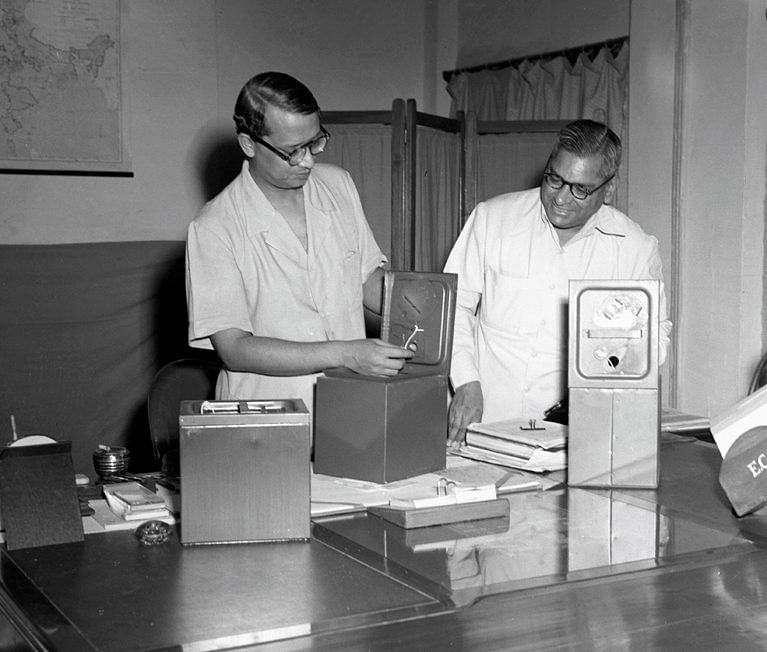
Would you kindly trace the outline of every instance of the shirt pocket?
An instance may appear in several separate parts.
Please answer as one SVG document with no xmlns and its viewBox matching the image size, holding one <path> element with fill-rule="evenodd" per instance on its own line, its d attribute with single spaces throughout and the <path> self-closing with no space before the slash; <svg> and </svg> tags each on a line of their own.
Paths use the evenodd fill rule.
<svg viewBox="0 0 767 652">
<path fill-rule="evenodd" d="M 486 272 L 485 284 L 482 301 L 481 316 L 486 325 L 493 329 L 511 334 L 521 335 L 534 333 L 544 326 L 549 312 L 546 307 L 549 301 L 551 293 L 546 283 L 540 280 L 520 277 L 503 273 L 496 269 L 488 268 Z"/>
</svg>

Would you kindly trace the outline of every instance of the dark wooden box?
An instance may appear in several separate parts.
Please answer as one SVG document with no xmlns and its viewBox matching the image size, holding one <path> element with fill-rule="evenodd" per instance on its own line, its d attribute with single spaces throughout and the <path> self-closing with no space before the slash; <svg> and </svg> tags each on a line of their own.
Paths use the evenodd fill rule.
<svg viewBox="0 0 767 652">
<path fill-rule="evenodd" d="M 446 375 L 379 378 L 359 376 L 318 377 L 316 393 L 314 471 L 321 474 L 385 483 L 445 468 L 446 454 L 448 381 Z"/>
</svg>

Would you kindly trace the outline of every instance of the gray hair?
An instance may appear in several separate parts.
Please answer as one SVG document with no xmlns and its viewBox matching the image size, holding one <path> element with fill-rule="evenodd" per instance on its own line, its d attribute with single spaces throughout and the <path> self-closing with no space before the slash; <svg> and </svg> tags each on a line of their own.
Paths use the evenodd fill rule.
<svg viewBox="0 0 767 652">
<path fill-rule="evenodd" d="M 580 157 L 595 156 L 600 156 L 602 161 L 600 174 L 606 178 L 616 174 L 621 163 L 622 151 L 622 144 L 620 138 L 606 125 L 600 122 L 586 119 L 581 119 L 571 122 L 561 129 L 549 159 L 555 158 L 559 152 L 563 150 Z"/>
</svg>

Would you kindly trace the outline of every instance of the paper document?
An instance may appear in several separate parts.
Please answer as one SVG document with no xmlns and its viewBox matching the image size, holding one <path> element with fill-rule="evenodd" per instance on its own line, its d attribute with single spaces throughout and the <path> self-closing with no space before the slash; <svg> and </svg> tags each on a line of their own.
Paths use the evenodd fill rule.
<svg viewBox="0 0 767 652">
<path fill-rule="evenodd" d="M 567 426 L 557 423 L 539 420 L 523 419 L 511 419 L 493 422 L 470 424 L 467 429 L 467 440 L 471 437 L 472 433 L 476 433 L 497 438 L 503 440 L 546 449 L 555 449 L 564 447 L 567 439 Z"/>
<path fill-rule="evenodd" d="M 471 424 L 467 429 L 465 441 L 458 452 L 466 457 L 499 465 L 539 472 L 566 469 L 567 458 L 565 449 L 567 438 L 567 426 L 557 423 L 527 419 L 512 419 L 496 422 Z"/>
<path fill-rule="evenodd" d="M 528 458 L 520 457 L 464 444 L 455 453 L 467 458 L 500 466 L 534 472 L 543 472 L 563 470 L 567 465 L 566 453 L 564 449 L 557 451 L 549 451 L 541 449 L 534 450 Z"/>
<path fill-rule="evenodd" d="M 505 468 L 451 454 L 446 457 L 446 468 L 442 471 L 425 474 L 386 484 L 381 484 L 318 474 L 311 474 L 311 516 L 316 517 L 364 511 L 367 507 L 388 505 L 392 501 L 413 501 L 436 496 L 440 482 L 449 481 L 463 489 L 469 489 L 494 485 L 498 494 L 551 488 L 553 484 L 534 474 L 520 471 L 510 476 Z"/>
<path fill-rule="evenodd" d="M 682 432 L 703 431 L 708 430 L 710 426 L 710 422 L 709 418 L 687 413 L 671 408 L 663 408 L 661 414 L 661 430 L 667 432 Z"/>
</svg>

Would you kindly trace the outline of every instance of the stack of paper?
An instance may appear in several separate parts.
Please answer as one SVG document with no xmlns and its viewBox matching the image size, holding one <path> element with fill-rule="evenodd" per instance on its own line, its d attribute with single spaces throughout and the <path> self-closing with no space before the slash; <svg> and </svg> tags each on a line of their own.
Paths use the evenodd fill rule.
<svg viewBox="0 0 767 652">
<path fill-rule="evenodd" d="M 157 519 L 170 516 L 170 512 L 167 508 L 164 499 L 137 482 L 124 482 L 126 483 L 105 484 L 103 488 L 104 496 L 112 512 L 119 516 L 127 521 L 133 521 Z"/>
<path fill-rule="evenodd" d="M 567 427 L 561 424 L 551 422 L 520 419 L 512 419 L 497 422 L 472 424 L 467 428 L 466 441 L 457 452 L 467 457 L 504 466 L 535 471 L 552 471 L 566 468 L 566 451 Z"/>
<path fill-rule="evenodd" d="M 702 416 L 687 413 L 671 408 L 663 407 L 661 414 L 661 430 L 665 432 L 673 432 L 678 433 L 708 431 L 711 426 L 709 418 Z"/>
</svg>

